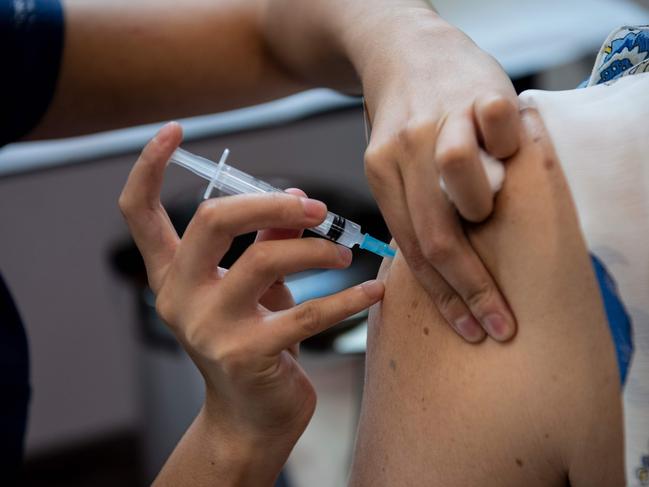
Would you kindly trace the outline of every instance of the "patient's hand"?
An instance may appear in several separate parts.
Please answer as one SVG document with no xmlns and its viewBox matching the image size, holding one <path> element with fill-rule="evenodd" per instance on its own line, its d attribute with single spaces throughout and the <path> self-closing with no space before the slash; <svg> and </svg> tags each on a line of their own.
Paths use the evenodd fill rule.
<svg viewBox="0 0 649 487">
<path fill-rule="evenodd" d="M 120 198 L 120 205 L 146 264 L 150 285 L 156 296 L 156 310 L 177 337 L 203 375 L 206 387 L 206 400 L 201 414 L 161 475 L 169 484 L 176 485 L 168 476 L 183 478 L 179 473 L 195 461 L 202 470 L 217 463 L 224 471 L 215 466 L 205 479 L 208 484 L 216 478 L 222 483 L 225 474 L 237 474 L 248 480 L 235 485 L 263 485 L 273 481 L 312 416 L 315 406 L 315 391 L 296 359 L 299 342 L 374 304 L 383 296 L 383 284 L 374 280 L 322 299 L 309 301 L 297 306 L 283 282 L 284 275 L 314 268 L 344 268 L 351 263 L 352 254 L 349 249 L 322 239 L 299 239 L 302 229 L 318 225 L 327 216 L 324 203 L 305 198 L 304 193 L 290 194 L 244 195 L 214 199 L 203 202 L 180 241 L 159 200 L 165 165 L 182 138 L 178 124 L 169 124 L 149 143 L 135 165 Z M 235 236 L 262 228 L 256 240 L 229 270 L 219 268 L 218 264 Z"/>
</svg>

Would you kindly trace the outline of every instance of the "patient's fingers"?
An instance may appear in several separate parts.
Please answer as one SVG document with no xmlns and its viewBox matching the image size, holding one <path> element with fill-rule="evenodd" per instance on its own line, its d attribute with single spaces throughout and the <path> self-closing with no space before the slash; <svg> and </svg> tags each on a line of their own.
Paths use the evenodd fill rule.
<svg viewBox="0 0 649 487">
<path fill-rule="evenodd" d="M 470 117 L 459 115 L 450 115 L 445 122 L 440 132 L 435 149 L 435 162 L 444 182 L 447 193 L 459 212 L 465 219 L 475 222 L 483 220 L 493 211 L 493 194 L 483 166 L 480 160 L 480 153 L 473 122 Z M 429 165 L 429 161 L 424 161 Z"/>
<path fill-rule="evenodd" d="M 218 290 L 219 294 L 229 303 L 235 303 L 243 309 L 248 309 L 256 305 L 261 296 L 280 278 L 286 275 L 311 269 L 319 269 L 342 268 L 349 266 L 352 260 L 352 253 L 350 249 L 319 238 L 259 242 L 250 246 L 228 272 Z"/>
<path fill-rule="evenodd" d="M 276 354 L 296 343 L 298 343 L 331 327 L 343 320 L 375 304 L 383 297 L 384 287 L 382 282 L 374 280 L 361 284 L 327 297 L 311 300 L 285 311 L 277 313 L 270 318 L 268 325 L 260 328 L 259 333 L 260 342 L 268 354 Z"/>
<path fill-rule="evenodd" d="M 173 122 L 164 126 L 146 146 L 133 167 L 119 199 L 119 206 L 126 220 L 132 235 L 144 259 L 150 284 L 155 293 L 167 268 L 172 259 L 179 240 L 166 212 L 160 202 L 160 194 L 166 165 L 171 155 L 181 142 L 182 130 L 179 124 Z"/>
<path fill-rule="evenodd" d="M 517 100 L 503 95 L 495 94 L 488 97 L 484 97 L 477 101 L 474 106 L 475 116 L 485 149 L 489 154 L 498 159 L 510 157 L 519 149 L 520 141 L 521 125 Z"/>
<path fill-rule="evenodd" d="M 212 199 L 202 203 L 188 227 L 179 246 L 173 268 L 191 283 L 205 279 L 217 277 L 216 270 L 219 262 L 230 246 L 234 237 L 260 229 L 273 228 L 301 229 L 319 225 L 326 217 L 326 207 L 322 202 L 282 193 L 271 193 L 267 194 L 245 194 Z"/>
</svg>

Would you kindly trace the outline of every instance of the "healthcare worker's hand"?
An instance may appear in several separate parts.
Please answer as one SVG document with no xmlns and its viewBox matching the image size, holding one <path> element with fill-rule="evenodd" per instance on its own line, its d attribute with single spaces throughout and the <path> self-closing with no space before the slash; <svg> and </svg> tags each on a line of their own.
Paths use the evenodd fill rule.
<svg viewBox="0 0 649 487">
<path fill-rule="evenodd" d="M 181 140 L 181 130 L 177 124 L 169 124 L 148 144 L 133 168 L 120 199 L 120 207 L 145 261 L 150 285 L 156 296 L 156 310 L 177 337 L 202 373 L 206 386 L 206 400 L 197 424 L 219 442 L 210 461 L 216 470 L 222 462 L 226 469 L 241 465 L 245 480 L 241 484 L 261 485 L 274 479 L 313 414 L 316 398 L 313 386 L 296 360 L 299 342 L 376 303 L 383 296 L 383 283 L 371 281 L 330 296 L 296 305 L 282 279 L 285 275 L 313 268 L 345 268 L 351 263 L 352 255 L 349 249 L 321 239 L 300 238 L 302 229 L 318 225 L 325 219 L 326 209 L 324 203 L 309 199 L 298 189 L 291 194 L 243 195 L 208 200 L 201 205 L 181 239 L 176 234 L 159 199 L 166 162 Z M 257 239 L 228 271 L 217 266 L 235 236 L 259 229 Z M 192 434 L 189 430 L 189 447 L 181 445 L 161 474 L 168 480 L 191 455 L 183 455 L 183 450 L 191 447 Z"/>
<path fill-rule="evenodd" d="M 486 333 L 498 340 L 508 340 L 515 333 L 515 320 L 496 283 L 466 238 L 458 214 L 469 221 L 480 222 L 492 212 L 494 196 L 480 160 L 481 147 L 494 158 L 503 159 L 513 155 L 518 149 L 520 127 L 517 97 L 510 80 L 496 61 L 477 47 L 468 37 L 424 8 L 400 6 L 388 12 L 379 12 L 363 25 L 372 29 L 374 42 L 369 42 L 360 62 L 360 72 L 372 131 L 365 157 L 367 177 L 387 224 L 413 271 L 432 297 L 448 322 L 469 341 L 480 341 Z M 440 177 L 444 180 L 448 196 L 439 188 Z"/>
<path fill-rule="evenodd" d="M 389 227 L 411 268 L 449 323 L 469 341 L 480 341 L 486 333 L 498 340 L 508 340 L 515 332 L 515 320 L 495 282 L 463 233 L 458 215 L 474 223 L 484 219 L 492 212 L 494 196 L 479 159 L 480 147 L 496 159 L 506 159 L 518 150 L 520 135 L 518 101 L 511 82 L 499 64 L 475 45 L 466 35 L 446 22 L 423 0 L 313 0 L 307 3 L 290 0 L 271 0 L 275 16 L 270 18 L 269 36 L 279 58 L 308 80 L 328 80 L 334 86 L 352 91 L 357 90 L 353 76 L 334 76 L 350 66 L 360 82 L 373 129 L 364 159 L 368 181 Z M 292 5 L 300 13 L 300 23 L 282 23 L 283 14 Z M 444 180 L 449 198 L 440 189 L 440 177 Z M 313 48 L 303 39 L 312 39 Z"/>
</svg>

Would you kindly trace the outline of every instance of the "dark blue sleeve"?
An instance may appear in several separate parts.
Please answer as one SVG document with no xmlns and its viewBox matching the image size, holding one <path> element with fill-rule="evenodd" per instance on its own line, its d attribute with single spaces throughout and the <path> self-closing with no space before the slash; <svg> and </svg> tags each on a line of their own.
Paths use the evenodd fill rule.
<svg viewBox="0 0 649 487">
<path fill-rule="evenodd" d="M 18 311 L 0 273 L 0 484 L 7 485 L 17 485 L 20 474 L 30 395 L 28 344 Z"/>
<path fill-rule="evenodd" d="M 0 0 L 0 60 L 2 68 L 0 75 L 0 146 L 19 139 L 29 133 L 39 121 L 47 109 L 53 96 L 57 82 L 63 47 L 64 27 L 62 6 L 60 0 Z"/>
</svg>

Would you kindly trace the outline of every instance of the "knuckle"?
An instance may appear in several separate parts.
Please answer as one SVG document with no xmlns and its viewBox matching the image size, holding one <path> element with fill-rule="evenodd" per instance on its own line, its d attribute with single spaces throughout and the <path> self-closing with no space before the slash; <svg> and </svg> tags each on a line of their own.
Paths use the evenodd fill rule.
<svg viewBox="0 0 649 487">
<path fill-rule="evenodd" d="M 196 211 L 193 219 L 202 226 L 214 226 L 218 225 L 219 221 L 219 213 L 216 209 L 214 202 L 210 200 L 206 200 L 200 203 Z"/>
<path fill-rule="evenodd" d="M 474 147 L 467 143 L 465 144 L 455 143 L 438 151 L 436 158 L 436 160 L 439 170 L 443 173 L 455 172 L 463 170 L 468 165 L 475 154 Z"/>
<path fill-rule="evenodd" d="M 280 192 L 275 192 L 262 195 L 260 196 L 266 199 L 267 204 L 265 210 L 274 215 L 280 220 L 287 223 L 301 221 L 304 215 L 304 211 L 299 196 L 289 194 Z"/>
<path fill-rule="evenodd" d="M 494 287 L 488 283 L 484 283 L 473 289 L 465 296 L 464 295 L 464 300 L 468 306 L 472 309 L 478 308 L 484 306 L 487 302 L 491 301 L 491 299 L 494 294 Z"/>
<path fill-rule="evenodd" d="M 457 309 L 462 306 L 462 301 L 460 297 L 455 293 L 450 290 L 446 290 L 434 296 L 435 303 L 438 309 L 443 316 L 450 316 L 454 315 Z"/>
<path fill-rule="evenodd" d="M 215 332 L 214 326 L 210 326 L 214 318 L 204 313 L 198 313 L 186 319 L 187 323 L 175 331 L 177 336 L 181 337 L 184 344 L 189 351 L 211 361 L 219 364 L 228 362 L 236 350 L 234 348 L 230 338 Z"/>
<path fill-rule="evenodd" d="M 132 214 L 135 208 L 135 204 L 132 198 L 126 193 L 122 192 L 119 197 L 118 202 L 118 206 L 123 216 L 127 218 Z"/>
<path fill-rule="evenodd" d="M 275 268 L 276 260 L 268 242 L 258 242 L 248 247 L 244 253 L 242 260 L 244 260 L 250 268 L 258 272 L 267 272 L 271 271 Z"/>
<path fill-rule="evenodd" d="M 300 197 L 293 195 L 278 193 L 273 196 L 276 198 L 279 213 L 283 221 L 298 221 L 303 219 L 304 215 L 304 210 L 300 201 Z"/>
<path fill-rule="evenodd" d="M 339 253 L 335 243 L 329 241 L 324 239 L 318 238 L 314 238 L 312 243 L 313 247 L 312 251 L 313 255 L 317 255 L 321 260 L 331 261 L 335 261 L 339 260 Z"/>
<path fill-rule="evenodd" d="M 451 237 L 444 235 L 444 232 L 437 232 L 437 234 L 427 242 L 425 244 L 422 249 L 423 254 L 426 260 L 431 263 L 436 264 L 440 263 L 452 257 L 454 252 L 455 244 L 454 240 Z"/>
<path fill-rule="evenodd" d="M 175 306 L 172 300 L 166 297 L 166 294 L 160 293 L 156 299 L 155 304 L 155 309 L 158 316 L 166 323 L 171 327 L 173 327 L 175 322 L 176 315 L 175 310 Z"/>
<path fill-rule="evenodd" d="M 322 312 L 315 303 L 307 302 L 297 307 L 295 313 L 295 319 L 297 324 L 304 333 L 305 336 L 310 336 L 318 332 L 323 319 Z"/>
<path fill-rule="evenodd" d="M 411 120 L 407 123 L 397 132 L 396 139 L 399 151 L 406 156 L 411 156 L 419 151 L 423 141 L 431 140 L 437 129 L 437 123 L 428 117 L 421 119 L 415 119 Z"/>
<path fill-rule="evenodd" d="M 364 155 L 365 169 L 366 176 L 371 184 L 380 184 L 385 182 L 387 174 L 387 168 L 390 162 L 390 151 L 387 144 L 370 142 L 370 144 L 366 150 Z"/>
<path fill-rule="evenodd" d="M 205 200 L 199 204 L 199 205 L 192 220 L 193 224 L 197 224 L 199 227 L 204 228 L 213 233 L 226 236 L 229 238 L 234 238 L 232 226 L 232 218 L 228 218 L 224 213 L 223 209 L 216 201 L 210 200 Z"/>
</svg>

